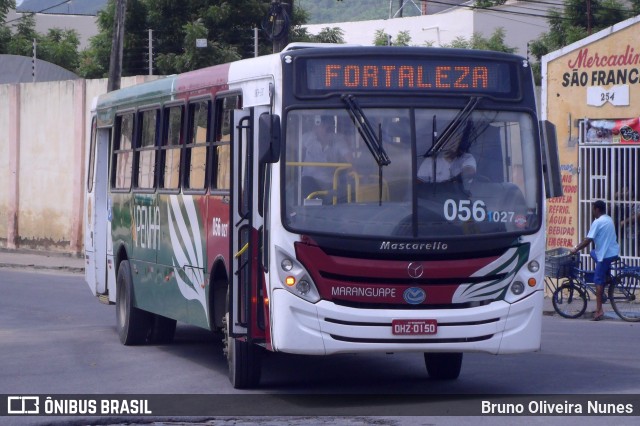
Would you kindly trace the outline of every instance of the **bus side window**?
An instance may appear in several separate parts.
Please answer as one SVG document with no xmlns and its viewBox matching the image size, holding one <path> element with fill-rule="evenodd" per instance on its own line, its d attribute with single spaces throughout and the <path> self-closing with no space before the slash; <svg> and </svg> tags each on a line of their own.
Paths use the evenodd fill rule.
<svg viewBox="0 0 640 426">
<path fill-rule="evenodd" d="M 204 190 L 206 187 L 206 177 L 207 142 L 209 139 L 209 122 L 211 101 L 207 100 L 200 100 L 194 102 L 189 105 L 189 135 L 186 147 L 186 163 L 188 166 L 186 171 L 185 188 L 193 190 Z"/>
<path fill-rule="evenodd" d="M 184 107 L 182 105 L 165 108 L 163 124 L 163 136 L 161 144 L 161 180 L 160 187 L 164 189 L 178 189 L 180 186 L 180 167 L 182 139 L 181 133 Z"/>
<path fill-rule="evenodd" d="M 137 165 L 138 169 L 137 174 L 137 187 L 143 189 L 153 189 L 155 186 L 156 140 L 158 124 L 159 109 L 141 111 L 139 114 L 139 132 L 136 147 Z"/>
<path fill-rule="evenodd" d="M 133 156 L 132 143 L 133 135 L 134 113 L 127 113 L 116 117 L 116 130 L 114 134 L 113 166 L 112 173 L 112 187 L 115 189 L 127 190 L 131 188 Z"/>
<path fill-rule="evenodd" d="M 232 130 L 231 115 L 232 111 L 239 108 L 239 95 L 229 96 L 216 100 L 216 136 L 214 144 L 215 155 L 214 182 L 214 189 L 228 191 L 230 188 L 230 168 L 231 164 L 230 151 L 231 134 Z"/>
</svg>

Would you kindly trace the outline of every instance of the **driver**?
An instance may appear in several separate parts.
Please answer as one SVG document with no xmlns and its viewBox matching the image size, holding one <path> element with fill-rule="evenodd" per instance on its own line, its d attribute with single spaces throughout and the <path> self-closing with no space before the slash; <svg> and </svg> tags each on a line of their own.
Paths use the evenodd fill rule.
<svg viewBox="0 0 640 426">
<path fill-rule="evenodd" d="M 471 179 L 476 174 L 476 161 L 474 157 L 467 152 L 460 152 L 455 149 L 447 149 L 449 150 L 439 152 L 434 156 L 426 157 L 418 169 L 417 176 L 420 181 L 425 182 L 446 182 L 460 176 L 465 180 Z M 435 162 L 435 176 L 434 173 L 434 160 Z"/>
<path fill-rule="evenodd" d="M 335 133 L 335 125 L 333 116 L 317 116 L 312 131 L 304 134 L 302 138 L 304 146 L 304 155 L 303 159 L 305 162 L 326 163 L 349 163 L 349 150 L 346 143 L 341 136 Z M 304 195 L 319 190 L 330 190 L 333 186 L 333 178 L 336 167 L 326 167 L 319 165 L 305 166 L 303 170 L 302 187 Z"/>
</svg>

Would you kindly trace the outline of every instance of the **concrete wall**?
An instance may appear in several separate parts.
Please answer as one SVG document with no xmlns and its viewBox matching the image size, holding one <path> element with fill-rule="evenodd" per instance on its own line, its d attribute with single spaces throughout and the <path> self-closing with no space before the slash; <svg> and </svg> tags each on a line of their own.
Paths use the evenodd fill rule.
<svg viewBox="0 0 640 426">
<path fill-rule="evenodd" d="M 0 85 L 0 247 L 42 249 L 74 253 L 82 253 L 83 223 L 83 204 L 85 188 L 85 154 L 90 138 L 90 119 L 89 108 L 94 97 L 106 92 L 107 79 L 93 80 L 78 80 Z M 123 78 L 122 87 L 146 81 L 148 76 Z"/>
<path fill-rule="evenodd" d="M 0 242 L 3 238 L 6 242 L 7 228 L 7 217 L 9 209 L 9 195 L 8 191 L 9 185 L 9 136 L 8 132 L 9 126 L 9 85 L 0 85 Z"/>
</svg>

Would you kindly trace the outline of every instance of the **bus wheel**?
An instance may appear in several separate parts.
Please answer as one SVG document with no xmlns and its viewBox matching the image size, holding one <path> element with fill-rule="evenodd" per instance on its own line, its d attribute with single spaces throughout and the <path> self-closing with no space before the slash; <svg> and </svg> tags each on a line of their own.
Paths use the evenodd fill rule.
<svg viewBox="0 0 640 426">
<path fill-rule="evenodd" d="M 167 344 L 172 342 L 175 334 L 177 321 L 157 314 L 153 315 L 153 321 L 147 339 L 149 343 L 158 344 Z"/>
<path fill-rule="evenodd" d="M 141 310 L 133 306 L 134 293 L 129 262 L 125 260 L 120 263 L 117 279 L 116 308 L 117 329 L 121 343 L 125 345 L 134 345 L 142 343 L 146 341 L 152 322 L 152 314 L 148 312 Z"/>
<path fill-rule="evenodd" d="M 255 387 L 259 385 L 261 370 L 261 348 L 247 342 L 239 340 L 231 336 L 230 330 L 231 326 L 228 308 L 229 304 L 227 292 L 227 307 L 225 315 L 223 319 L 224 341 L 224 353 L 226 357 L 228 365 L 228 374 L 230 381 L 234 388 L 243 389 Z"/>
<path fill-rule="evenodd" d="M 439 380 L 453 380 L 458 378 L 461 370 L 463 353 L 425 353 L 424 355 L 427 372 L 431 378 Z"/>
</svg>

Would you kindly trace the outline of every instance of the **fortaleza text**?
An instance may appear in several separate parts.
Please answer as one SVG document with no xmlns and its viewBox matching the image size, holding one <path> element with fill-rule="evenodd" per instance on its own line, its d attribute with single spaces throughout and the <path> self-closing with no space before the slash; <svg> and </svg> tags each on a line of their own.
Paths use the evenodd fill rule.
<svg viewBox="0 0 640 426">
<path fill-rule="evenodd" d="M 577 403 L 565 401 L 561 402 L 549 402 L 545 400 L 534 400 L 527 404 L 517 403 L 493 403 L 490 401 L 482 401 L 482 414 L 549 414 L 553 415 L 572 414 L 634 414 L 634 409 L 633 404 L 628 403 L 624 404 L 620 403 L 600 402 L 596 400 L 583 403 Z"/>
</svg>

